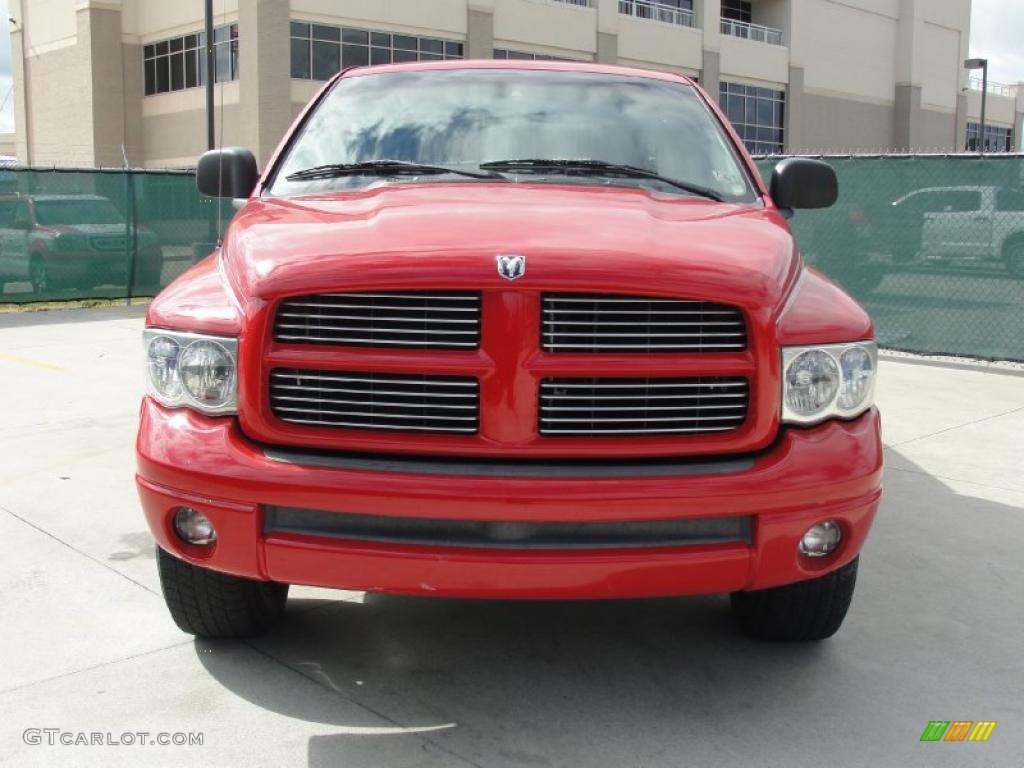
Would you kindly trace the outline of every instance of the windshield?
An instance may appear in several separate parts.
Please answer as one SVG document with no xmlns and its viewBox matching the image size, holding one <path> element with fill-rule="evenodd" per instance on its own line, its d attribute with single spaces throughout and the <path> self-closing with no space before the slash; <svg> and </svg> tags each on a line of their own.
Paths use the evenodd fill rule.
<svg viewBox="0 0 1024 768">
<path fill-rule="evenodd" d="M 38 223 L 42 225 L 120 224 L 124 223 L 125 219 L 109 200 L 86 198 L 85 199 L 35 200 L 35 212 Z"/>
<path fill-rule="evenodd" d="M 642 168 L 660 176 L 709 190 L 728 201 L 753 203 L 757 198 L 740 158 L 712 114 L 691 86 L 651 78 L 558 71 L 469 69 L 407 71 L 341 78 L 307 121 L 276 174 L 270 192 L 275 195 L 293 195 L 379 184 L 386 173 L 288 180 L 288 175 L 317 166 L 394 160 L 472 170 L 487 162 L 526 159 L 585 159 Z M 688 194 L 657 179 L 604 176 L 596 172 L 577 175 L 549 168 L 502 170 L 503 175 L 521 181 L 641 186 L 667 194 Z M 436 173 L 417 178 L 425 182 L 462 180 L 466 178 Z M 408 174 L 392 178 L 408 181 Z"/>
</svg>

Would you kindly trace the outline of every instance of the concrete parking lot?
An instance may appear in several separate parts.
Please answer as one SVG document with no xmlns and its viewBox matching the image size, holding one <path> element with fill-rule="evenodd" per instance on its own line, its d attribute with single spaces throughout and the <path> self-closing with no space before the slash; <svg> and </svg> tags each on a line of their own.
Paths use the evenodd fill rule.
<svg viewBox="0 0 1024 768">
<path fill-rule="evenodd" d="M 0 643 L 0 763 L 6 765 L 399 766 L 1023 766 L 1024 760 L 1024 380 L 1018 371 L 929 365 L 891 358 L 882 363 L 879 392 L 887 449 L 886 492 L 878 520 L 862 557 L 859 585 L 847 623 L 834 639 L 814 645 L 757 645 L 732 630 L 726 596 L 605 603 L 509 603 L 414 599 L 296 588 L 283 627 L 252 642 L 196 642 L 173 626 L 159 592 L 152 545 L 135 497 L 133 439 L 141 383 L 141 308 L 0 315 Z M 32 728 L 91 733 L 202 733 L 203 745 L 93 745 L 27 744 L 23 733 Z M 920 743 L 930 720 L 993 720 L 999 722 L 988 743 Z"/>
</svg>

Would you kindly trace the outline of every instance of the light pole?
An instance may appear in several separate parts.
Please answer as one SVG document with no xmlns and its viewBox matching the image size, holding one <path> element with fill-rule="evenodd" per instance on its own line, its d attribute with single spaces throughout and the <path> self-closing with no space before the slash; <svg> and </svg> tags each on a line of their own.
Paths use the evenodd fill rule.
<svg viewBox="0 0 1024 768">
<path fill-rule="evenodd" d="M 982 78 L 981 107 L 979 134 L 979 150 L 983 155 L 985 151 L 986 106 L 987 98 L 988 68 L 988 60 L 984 58 L 972 58 L 964 61 L 964 67 L 969 70 L 974 70 L 981 69 L 983 73 Z"/>
<path fill-rule="evenodd" d="M 210 151 L 215 148 L 214 108 L 214 94 L 216 61 L 215 57 L 213 15 L 213 0 L 205 0 L 205 27 L 206 47 L 204 53 L 206 60 L 206 74 L 205 91 L 206 101 L 207 147 Z"/>
</svg>

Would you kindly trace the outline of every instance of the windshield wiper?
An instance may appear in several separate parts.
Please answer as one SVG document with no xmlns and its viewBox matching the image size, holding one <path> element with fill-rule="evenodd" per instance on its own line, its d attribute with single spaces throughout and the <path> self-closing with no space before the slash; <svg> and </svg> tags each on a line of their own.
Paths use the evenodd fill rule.
<svg viewBox="0 0 1024 768">
<path fill-rule="evenodd" d="M 454 174 L 473 178 L 497 180 L 508 180 L 494 170 L 484 171 L 466 170 L 438 165 L 424 164 L 399 160 L 381 159 L 355 163 L 342 163 L 321 165 L 293 172 L 285 178 L 289 181 L 299 181 L 361 175 L 374 175 L 383 176 L 417 174 Z"/>
<path fill-rule="evenodd" d="M 550 171 L 612 177 L 641 178 L 655 180 L 698 196 L 725 203 L 724 197 L 712 189 L 663 176 L 653 171 L 639 167 L 590 159 L 515 159 L 513 160 L 491 161 L 480 164 L 480 169 L 514 172 L 518 171 L 540 173 L 546 171 Z"/>
</svg>

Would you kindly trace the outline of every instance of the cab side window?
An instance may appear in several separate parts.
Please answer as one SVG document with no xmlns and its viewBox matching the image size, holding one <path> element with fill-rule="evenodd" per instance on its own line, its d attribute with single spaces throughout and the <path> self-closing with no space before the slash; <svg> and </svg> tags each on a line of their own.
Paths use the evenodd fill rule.
<svg viewBox="0 0 1024 768">
<path fill-rule="evenodd" d="M 996 210 L 1002 212 L 1024 212 L 1024 190 L 1006 189 L 997 190 L 996 201 Z"/>
<path fill-rule="evenodd" d="M 980 191 L 961 190 L 949 190 L 938 195 L 938 206 L 935 210 L 939 212 L 968 212 L 980 210 L 981 204 L 981 195 Z"/>
</svg>

